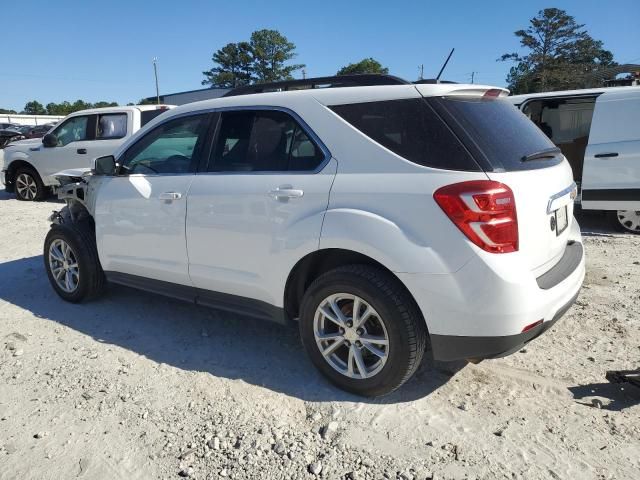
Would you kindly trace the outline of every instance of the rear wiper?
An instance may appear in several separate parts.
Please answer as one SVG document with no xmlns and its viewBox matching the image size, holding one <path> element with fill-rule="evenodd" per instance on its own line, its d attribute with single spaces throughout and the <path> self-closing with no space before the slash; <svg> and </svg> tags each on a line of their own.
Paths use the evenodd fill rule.
<svg viewBox="0 0 640 480">
<path fill-rule="evenodd" d="M 546 158 L 552 158 L 561 153 L 561 150 L 557 147 L 553 147 L 551 148 L 545 149 L 537 152 L 526 155 L 520 158 L 524 162 L 528 161 Z"/>
</svg>

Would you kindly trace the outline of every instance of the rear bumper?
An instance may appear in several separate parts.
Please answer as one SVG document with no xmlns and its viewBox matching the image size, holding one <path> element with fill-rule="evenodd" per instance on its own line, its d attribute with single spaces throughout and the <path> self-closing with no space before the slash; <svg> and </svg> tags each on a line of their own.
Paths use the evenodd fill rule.
<svg viewBox="0 0 640 480">
<path fill-rule="evenodd" d="M 430 334 L 433 357 L 438 360 L 473 359 L 498 357 L 511 353 L 549 329 L 571 307 L 579 293 L 585 276 L 585 259 L 578 223 L 573 221 L 565 254 L 554 267 L 544 274 L 536 277 L 523 257 L 517 254 L 493 255 L 478 255 L 457 272 L 437 275 L 396 273 L 412 294 L 423 314 Z M 541 324 L 524 332 L 525 327 L 541 321 Z"/>
<path fill-rule="evenodd" d="M 523 333 L 506 336 L 482 337 L 435 335 L 430 336 L 431 345 L 434 358 L 443 361 L 449 361 L 463 359 L 485 359 L 502 357 L 518 351 L 525 345 L 542 334 L 553 326 L 569 309 L 578 297 L 578 293 L 559 310 L 553 318 Z"/>
</svg>

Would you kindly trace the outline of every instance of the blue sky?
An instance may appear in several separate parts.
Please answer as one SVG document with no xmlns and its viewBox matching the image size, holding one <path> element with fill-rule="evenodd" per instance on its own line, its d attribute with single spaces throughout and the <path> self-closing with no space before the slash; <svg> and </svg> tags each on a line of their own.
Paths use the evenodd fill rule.
<svg viewBox="0 0 640 480">
<path fill-rule="evenodd" d="M 22 109 L 27 101 L 35 99 L 43 103 L 82 99 L 88 101 L 108 100 L 124 103 L 153 95 L 155 90 L 151 60 L 156 55 L 159 59 L 160 92 L 165 93 L 201 88 L 202 71 L 211 67 L 211 53 L 227 43 L 248 39 L 252 31 L 263 28 L 278 29 L 297 45 L 297 61 L 307 64 L 307 76 L 331 75 L 343 65 L 371 56 L 382 62 L 393 74 L 410 79 L 417 78 L 419 65 L 424 63 L 425 77 L 434 77 L 451 47 L 457 48 L 443 77 L 457 81 L 469 81 L 471 71 L 476 71 L 476 82 L 503 85 L 509 65 L 495 60 L 503 53 L 518 50 L 518 43 L 513 31 L 525 27 L 538 10 L 552 6 L 565 9 L 587 28 L 594 38 L 602 40 L 618 61 L 640 63 L 640 0 L 621 0 L 611 3 L 600 0 L 524 1 L 461 2 L 452 0 L 435 2 L 318 1 L 227 1 L 183 0 L 179 2 L 165 0 L 145 1 L 32 0 L 19 2 L 2 20 L 3 60 L 0 64 L 0 108 Z"/>
</svg>

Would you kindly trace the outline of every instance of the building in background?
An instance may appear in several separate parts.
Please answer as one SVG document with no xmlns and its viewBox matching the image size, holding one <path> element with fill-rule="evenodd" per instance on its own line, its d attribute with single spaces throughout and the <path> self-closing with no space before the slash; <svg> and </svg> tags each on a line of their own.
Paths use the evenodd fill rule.
<svg viewBox="0 0 640 480">
<path fill-rule="evenodd" d="M 199 89 L 162 95 L 160 95 L 160 104 L 177 105 L 181 105 L 194 102 L 222 97 L 226 93 L 232 89 L 225 88 L 207 88 L 203 89 Z M 153 96 L 147 98 L 147 100 L 155 103 L 157 97 Z"/>
</svg>

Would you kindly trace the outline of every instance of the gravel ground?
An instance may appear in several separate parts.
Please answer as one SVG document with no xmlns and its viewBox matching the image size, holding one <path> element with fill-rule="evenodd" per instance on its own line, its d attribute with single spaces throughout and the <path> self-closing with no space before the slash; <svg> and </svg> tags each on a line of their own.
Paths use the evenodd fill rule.
<svg viewBox="0 0 640 480">
<path fill-rule="evenodd" d="M 513 356 L 477 364 L 425 362 L 414 378 L 395 394 L 370 401 L 349 395 L 329 386 L 306 359 L 295 330 L 239 318 L 114 285 L 102 299 L 83 305 L 66 304 L 52 292 L 43 269 L 41 253 L 49 212 L 62 206 L 54 201 L 31 204 L 18 202 L 0 189 L 0 479 L 230 478 L 371 479 L 635 479 L 640 478 L 640 389 L 606 383 L 606 370 L 640 368 L 640 237 L 610 232 L 599 216 L 582 218 L 589 267 L 584 288 L 576 305 L 552 330 Z"/>
</svg>

